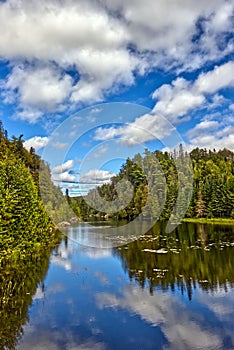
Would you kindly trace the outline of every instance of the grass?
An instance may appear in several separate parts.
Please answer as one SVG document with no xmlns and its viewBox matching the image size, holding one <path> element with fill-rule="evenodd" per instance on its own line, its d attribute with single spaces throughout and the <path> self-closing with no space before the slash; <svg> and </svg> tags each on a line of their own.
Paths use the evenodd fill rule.
<svg viewBox="0 0 234 350">
<path fill-rule="evenodd" d="M 185 218 L 181 221 L 185 222 L 198 223 L 215 224 L 221 224 L 234 225 L 234 219 L 228 218 Z"/>
</svg>

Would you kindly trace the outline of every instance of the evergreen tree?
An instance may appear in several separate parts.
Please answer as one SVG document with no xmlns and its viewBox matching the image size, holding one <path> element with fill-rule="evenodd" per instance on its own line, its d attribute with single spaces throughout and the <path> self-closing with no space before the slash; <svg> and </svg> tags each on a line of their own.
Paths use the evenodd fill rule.
<svg viewBox="0 0 234 350">
<path fill-rule="evenodd" d="M 158 151 L 152 152 L 145 150 L 144 155 L 137 154 L 133 159 L 128 158 L 121 168 L 119 174 L 113 177 L 110 184 L 106 184 L 98 188 L 98 192 L 101 198 L 110 202 L 114 201 L 118 196 L 116 190 L 116 186 L 121 179 L 125 179 L 131 182 L 134 188 L 134 194 L 133 198 L 123 211 L 112 216 L 118 218 L 125 217 L 131 220 L 138 216 L 141 212 L 146 217 L 150 216 L 157 217 L 160 212 L 160 220 L 168 220 L 172 214 L 175 219 L 180 219 L 184 216 L 189 217 L 234 217 L 234 153 L 226 149 L 218 151 L 214 150 L 209 150 L 196 148 L 188 155 L 180 144 L 179 150 L 172 153 Z M 91 208 L 85 203 L 85 199 L 78 199 L 72 199 L 74 210 L 79 207 L 79 215 L 82 217 L 98 214 L 98 211 Z M 193 168 L 193 185 L 191 182 L 191 171 L 190 167 L 191 161 Z M 93 201 L 99 201 L 96 197 Z"/>
<path fill-rule="evenodd" d="M 196 203 L 195 212 L 196 210 L 196 216 L 199 218 L 206 217 L 207 214 L 206 209 L 206 203 L 203 199 L 202 192 L 200 191 L 198 195 L 198 199 Z"/>
</svg>

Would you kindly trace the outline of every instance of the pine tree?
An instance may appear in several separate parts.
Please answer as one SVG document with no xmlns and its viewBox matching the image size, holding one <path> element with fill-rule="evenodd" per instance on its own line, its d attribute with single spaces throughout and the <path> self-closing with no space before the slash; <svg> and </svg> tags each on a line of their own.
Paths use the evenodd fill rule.
<svg viewBox="0 0 234 350">
<path fill-rule="evenodd" d="M 203 196 L 201 190 L 198 194 L 198 199 L 196 203 L 196 209 L 195 207 L 196 216 L 199 218 L 205 217 L 207 216 L 206 207 L 206 203 L 203 199 Z"/>
</svg>

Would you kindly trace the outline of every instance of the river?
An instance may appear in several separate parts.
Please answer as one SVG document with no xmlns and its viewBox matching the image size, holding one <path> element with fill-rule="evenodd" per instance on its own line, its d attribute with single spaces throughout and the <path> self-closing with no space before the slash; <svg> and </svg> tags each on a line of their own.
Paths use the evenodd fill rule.
<svg viewBox="0 0 234 350">
<path fill-rule="evenodd" d="M 59 246 L 48 256 L 39 261 L 30 263 L 30 275 L 22 273 L 19 283 L 22 287 L 11 295 L 11 303 L 2 312 L 1 316 L 5 321 L 1 323 L 2 349 L 6 346 L 20 350 L 66 350 L 89 349 L 99 350 L 110 349 L 133 350 L 158 349 L 184 350 L 203 349 L 234 349 L 234 226 L 228 226 L 185 223 L 179 226 L 170 234 L 165 233 L 163 225 L 157 224 L 151 231 L 132 242 L 109 249 L 95 248 L 77 243 L 77 235 L 88 233 L 96 229 L 87 223 L 83 223 L 75 227 L 68 228 L 69 238 L 65 236 Z"/>
</svg>

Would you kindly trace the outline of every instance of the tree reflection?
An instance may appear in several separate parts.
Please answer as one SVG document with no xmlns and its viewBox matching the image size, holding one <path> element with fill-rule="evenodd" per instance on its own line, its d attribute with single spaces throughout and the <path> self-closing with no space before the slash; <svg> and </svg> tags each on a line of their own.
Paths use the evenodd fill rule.
<svg viewBox="0 0 234 350">
<path fill-rule="evenodd" d="M 125 246 L 115 249 L 115 253 L 121 258 L 124 270 L 128 272 L 130 280 L 136 280 L 143 288 L 148 287 L 152 295 L 156 287 L 166 291 L 169 289 L 173 291 L 179 290 L 182 294 L 187 293 L 189 299 L 192 299 L 193 290 L 198 286 L 204 290 L 213 292 L 221 286 L 226 290 L 234 284 L 234 256 L 233 252 L 234 232 L 234 228 L 230 226 L 225 226 L 186 223 L 179 226 L 171 234 L 166 234 L 164 228 L 164 224 L 158 224 L 145 236 Z"/>
<path fill-rule="evenodd" d="M 44 293 L 44 287 L 43 280 L 48 269 L 51 250 L 49 250 L 31 256 L 24 260 L 19 260 L 0 268 L 0 349 L 7 349 L 11 350 L 15 349 L 16 345 L 23 333 L 22 327 L 28 320 L 28 308 L 32 303 L 32 299 L 37 289 L 39 283 L 41 282 L 40 288 L 42 293 Z"/>
</svg>

